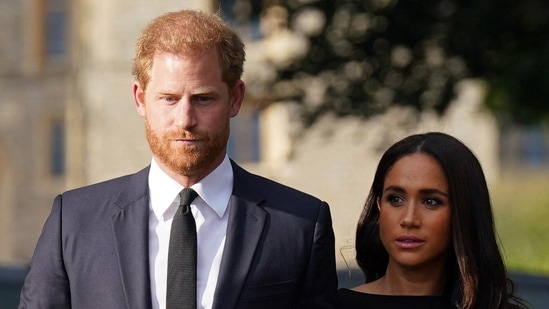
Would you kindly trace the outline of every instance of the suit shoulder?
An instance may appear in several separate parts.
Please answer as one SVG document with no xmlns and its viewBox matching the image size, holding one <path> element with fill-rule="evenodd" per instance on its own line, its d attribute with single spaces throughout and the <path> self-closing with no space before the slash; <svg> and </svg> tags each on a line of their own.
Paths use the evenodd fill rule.
<svg viewBox="0 0 549 309">
<path fill-rule="evenodd" d="M 312 203 L 319 204 L 323 202 L 320 199 L 310 194 L 289 186 L 276 181 L 247 171 L 235 164 L 234 163 L 233 168 L 235 179 L 235 191 L 245 193 L 248 195 L 258 194 L 256 195 L 267 196 L 271 198 L 285 200 L 295 200 L 307 204 Z"/>
<path fill-rule="evenodd" d="M 62 195 L 64 199 L 78 198 L 81 199 L 104 199 L 109 196 L 114 197 L 118 195 L 121 190 L 128 190 L 142 193 L 147 191 L 148 167 L 136 173 L 122 176 L 115 178 L 92 184 L 72 189 L 65 192 Z"/>
<path fill-rule="evenodd" d="M 300 196 L 303 198 L 319 200 L 320 199 L 308 193 L 273 180 L 256 174 L 250 174 L 257 179 L 253 181 L 271 191 L 276 193 L 280 193 L 286 195 L 293 195 Z"/>
</svg>

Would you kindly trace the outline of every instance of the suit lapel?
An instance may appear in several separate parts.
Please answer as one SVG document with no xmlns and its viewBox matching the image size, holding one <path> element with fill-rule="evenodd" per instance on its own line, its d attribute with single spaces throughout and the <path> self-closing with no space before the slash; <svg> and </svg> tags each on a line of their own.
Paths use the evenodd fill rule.
<svg viewBox="0 0 549 309">
<path fill-rule="evenodd" d="M 233 194 L 230 200 L 230 210 L 225 247 L 223 254 L 218 281 L 214 298 L 213 309 L 219 309 L 234 308 L 244 284 L 250 268 L 257 247 L 261 238 L 262 233 L 266 218 L 266 212 L 257 204 L 263 200 L 255 196 L 252 201 L 241 196 L 246 195 L 246 181 L 245 172 L 233 163 L 234 179 L 234 185 Z M 247 194 L 249 198 L 252 195 Z"/>
<path fill-rule="evenodd" d="M 112 224 L 114 237 L 116 245 L 121 277 L 128 308 L 151 308 L 150 281 L 148 257 L 148 231 L 149 201 L 147 185 L 148 168 L 133 176 L 125 191 L 121 193 L 115 205 L 119 208 L 119 211 L 115 212 L 112 218 Z"/>
</svg>

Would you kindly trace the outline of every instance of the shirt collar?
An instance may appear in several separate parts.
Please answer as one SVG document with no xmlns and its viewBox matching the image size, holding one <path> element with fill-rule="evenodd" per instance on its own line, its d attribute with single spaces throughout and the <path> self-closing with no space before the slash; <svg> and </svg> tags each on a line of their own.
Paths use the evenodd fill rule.
<svg viewBox="0 0 549 309">
<path fill-rule="evenodd" d="M 222 163 L 209 174 L 197 183 L 191 186 L 198 194 L 201 199 L 221 217 L 226 211 L 233 187 L 233 170 L 227 154 Z M 154 157 L 153 157 L 150 168 L 148 180 L 150 199 L 150 208 L 159 221 L 176 199 L 179 193 L 184 188 L 180 184 L 166 174 L 159 166 Z"/>
</svg>

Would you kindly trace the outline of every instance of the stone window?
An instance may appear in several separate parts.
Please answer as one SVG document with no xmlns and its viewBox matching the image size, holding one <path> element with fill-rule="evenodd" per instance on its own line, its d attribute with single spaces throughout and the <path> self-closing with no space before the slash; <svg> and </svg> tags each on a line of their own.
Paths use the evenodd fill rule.
<svg viewBox="0 0 549 309">
<path fill-rule="evenodd" d="M 46 61 L 60 61 L 64 60 L 67 54 L 68 38 L 68 0 L 43 0 L 44 10 L 44 24 L 43 28 L 44 44 L 44 54 Z"/>
<path fill-rule="evenodd" d="M 51 176 L 56 177 L 62 177 L 65 173 L 65 123 L 61 120 L 56 120 L 51 122 L 50 131 L 50 172 Z"/>
</svg>

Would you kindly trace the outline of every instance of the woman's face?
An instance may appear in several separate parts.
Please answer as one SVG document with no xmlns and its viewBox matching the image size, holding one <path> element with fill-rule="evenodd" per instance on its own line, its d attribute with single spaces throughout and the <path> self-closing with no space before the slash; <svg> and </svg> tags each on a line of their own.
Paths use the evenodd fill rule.
<svg viewBox="0 0 549 309">
<path fill-rule="evenodd" d="M 424 267 L 435 270 L 444 267 L 451 238 L 451 207 L 449 200 L 448 183 L 444 172 L 439 164 L 435 159 L 428 155 L 418 153 L 400 158 L 389 170 L 385 178 L 381 198 L 377 200 L 380 213 L 379 224 L 381 240 L 389 255 L 389 265 L 411 269 L 419 269 Z"/>
</svg>

